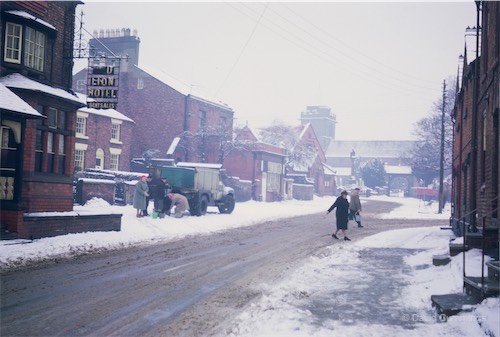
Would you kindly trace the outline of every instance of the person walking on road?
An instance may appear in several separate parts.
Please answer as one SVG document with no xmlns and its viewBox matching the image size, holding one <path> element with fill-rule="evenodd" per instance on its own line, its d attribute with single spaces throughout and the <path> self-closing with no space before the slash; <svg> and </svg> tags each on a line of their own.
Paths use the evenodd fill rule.
<svg viewBox="0 0 500 337">
<path fill-rule="evenodd" d="M 362 228 L 361 221 L 361 214 L 360 216 L 361 208 L 361 204 L 359 195 L 360 191 L 360 189 L 359 188 L 355 188 L 351 195 L 349 205 L 349 220 L 355 220 L 359 228 Z"/>
<path fill-rule="evenodd" d="M 139 182 L 136 184 L 134 193 L 133 202 L 133 207 L 136 208 L 137 212 L 136 216 L 139 217 L 143 217 L 143 210 L 147 207 L 146 203 L 146 199 L 149 195 L 149 188 L 147 182 L 147 178 L 146 176 L 142 176 Z"/>
<path fill-rule="evenodd" d="M 337 228 L 336 233 L 332 234 L 332 238 L 339 239 L 337 235 L 338 231 L 341 230 L 345 241 L 351 241 L 346 235 L 346 231 L 348 228 L 349 207 L 349 203 L 347 199 L 348 191 L 342 191 L 341 196 L 339 196 L 326 212 L 325 215 L 328 215 L 336 207 L 336 224 Z"/>
</svg>

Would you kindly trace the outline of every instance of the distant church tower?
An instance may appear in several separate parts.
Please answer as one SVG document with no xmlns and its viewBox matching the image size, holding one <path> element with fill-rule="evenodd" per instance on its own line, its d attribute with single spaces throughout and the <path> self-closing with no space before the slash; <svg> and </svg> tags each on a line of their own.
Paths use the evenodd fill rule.
<svg viewBox="0 0 500 337">
<path fill-rule="evenodd" d="M 331 141 L 335 139 L 335 133 L 336 115 L 331 112 L 331 108 L 327 106 L 307 106 L 305 112 L 301 112 L 301 125 L 303 126 L 310 122 L 314 130 L 324 152 L 326 152 Z"/>
</svg>

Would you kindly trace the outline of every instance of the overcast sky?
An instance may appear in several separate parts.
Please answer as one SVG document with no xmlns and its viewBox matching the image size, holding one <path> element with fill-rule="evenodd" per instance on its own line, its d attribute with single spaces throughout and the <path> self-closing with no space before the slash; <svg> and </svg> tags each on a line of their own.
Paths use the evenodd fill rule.
<svg viewBox="0 0 500 337">
<path fill-rule="evenodd" d="M 459 56 L 464 51 L 464 35 L 466 27 L 475 25 L 476 13 L 474 2 L 348 2 L 320 2 L 316 3 L 294 2 L 186 2 L 118 2 L 88 1 L 77 7 L 77 14 L 84 12 L 84 26 L 91 34 L 94 30 L 124 28 L 137 29 L 140 40 L 139 66 L 153 67 L 200 91 L 215 101 L 227 103 L 235 112 L 235 123 L 257 128 L 268 125 L 275 119 L 294 125 L 300 124 L 300 113 L 310 105 L 325 105 L 330 107 L 337 117 L 336 140 L 401 140 L 414 139 L 412 132 L 415 122 L 428 114 L 441 96 L 443 80 L 456 76 Z M 83 64 L 79 61 L 75 69 L 80 70 Z"/>
</svg>

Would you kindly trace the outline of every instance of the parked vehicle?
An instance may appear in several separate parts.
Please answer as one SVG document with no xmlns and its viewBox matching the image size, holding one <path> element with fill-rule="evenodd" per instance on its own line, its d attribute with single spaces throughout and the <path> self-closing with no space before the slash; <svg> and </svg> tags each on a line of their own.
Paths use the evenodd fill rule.
<svg viewBox="0 0 500 337">
<path fill-rule="evenodd" d="M 160 177 L 166 177 L 168 182 L 172 187 L 172 192 L 182 194 L 187 197 L 192 215 L 200 216 L 206 214 L 208 206 L 217 206 L 220 213 L 224 213 L 231 214 L 235 206 L 234 190 L 224 185 L 221 180 L 221 164 L 206 164 L 181 162 L 174 166 L 164 166 L 155 170 L 155 174 L 160 173 Z"/>
</svg>

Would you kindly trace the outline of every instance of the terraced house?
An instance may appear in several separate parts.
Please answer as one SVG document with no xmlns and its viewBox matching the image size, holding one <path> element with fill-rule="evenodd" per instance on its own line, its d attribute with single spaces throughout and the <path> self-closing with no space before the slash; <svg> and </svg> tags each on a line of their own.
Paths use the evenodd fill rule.
<svg viewBox="0 0 500 337">
<path fill-rule="evenodd" d="M 0 36 L 1 40 L 0 61 L 0 114 L 1 118 L 0 197 L 2 232 L 22 238 L 34 238 L 87 230 L 100 222 L 107 223 L 108 229 L 120 229 L 120 217 L 112 217 L 105 221 L 90 217 L 78 217 L 73 211 L 72 176 L 74 172 L 76 111 L 85 105 L 71 90 L 72 80 L 75 9 L 82 2 L 68 1 L 38 1 L 34 2 L 20 1 L 1 1 Z M 57 216 L 61 212 L 68 212 L 65 217 Z"/>
</svg>

